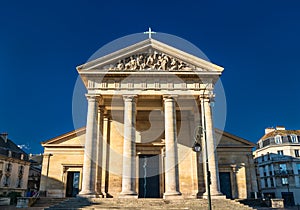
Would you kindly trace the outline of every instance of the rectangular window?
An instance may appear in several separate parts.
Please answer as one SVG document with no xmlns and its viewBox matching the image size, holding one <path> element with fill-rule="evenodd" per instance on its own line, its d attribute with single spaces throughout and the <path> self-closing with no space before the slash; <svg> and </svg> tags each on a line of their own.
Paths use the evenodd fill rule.
<svg viewBox="0 0 300 210">
<path fill-rule="evenodd" d="M 287 168 L 286 164 L 279 164 L 280 175 L 281 174 L 287 174 Z"/>
<path fill-rule="evenodd" d="M 299 150 L 297 149 L 298 150 L 294 150 L 295 154 L 295 157 L 299 157 Z"/>
<path fill-rule="evenodd" d="M 266 189 L 268 186 L 269 188 L 267 178 L 264 179 Z"/>
<path fill-rule="evenodd" d="M 272 170 L 270 170 L 269 173 L 270 176 L 274 175 L 272 174 Z"/>
<path fill-rule="evenodd" d="M 297 136 L 295 135 L 291 135 L 291 142 L 293 143 L 297 143 L 298 141 L 297 140 Z"/>
<path fill-rule="evenodd" d="M 266 178 L 267 174 L 266 166 L 263 167 L 264 175 Z"/>
<path fill-rule="evenodd" d="M 273 178 L 270 179 L 271 187 L 274 187 L 274 182 Z"/>
<path fill-rule="evenodd" d="M 3 183 L 5 187 L 9 187 L 10 183 L 10 176 L 6 175 L 4 177 L 4 182 Z"/>
<path fill-rule="evenodd" d="M 21 188 L 22 184 L 22 179 L 20 177 L 17 182 L 17 188 Z"/>
<path fill-rule="evenodd" d="M 278 155 L 284 156 L 282 155 L 284 155 L 283 150 L 279 150 L 277 151 Z"/>
<path fill-rule="evenodd" d="M 298 174 L 300 174 L 300 163 L 297 163 Z M 300 178 L 300 177 L 299 176 L 299 178 Z"/>
<path fill-rule="evenodd" d="M 278 136 L 275 136 L 275 143 L 278 144 L 282 144 L 282 139 L 280 135 L 276 135 Z"/>
<path fill-rule="evenodd" d="M 288 178 L 284 177 L 285 178 L 281 178 L 282 184 L 283 185 L 287 185 L 288 183 Z"/>
</svg>

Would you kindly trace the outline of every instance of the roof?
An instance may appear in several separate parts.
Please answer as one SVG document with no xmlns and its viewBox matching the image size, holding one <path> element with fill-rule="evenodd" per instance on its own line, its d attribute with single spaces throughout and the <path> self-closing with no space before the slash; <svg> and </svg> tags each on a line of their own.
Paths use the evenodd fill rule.
<svg viewBox="0 0 300 210">
<path fill-rule="evenodd" d="M 8 138 L 6 142 L 5 140 L 1 135 L 0 138 L 0 155 L 8 156 L 8 151 L 11 151 L 12 153 L 12 157 L 19 158 L 20 155 L 23 154 L 25 155 L 25 160 L 29 158 L 27 158 L 27 153 L 25 152 L 16 145 L 12 140 L 9 139 Z"/>
<path fill-rule="evenodd" d="M 44 146 L 47 144 L 51 144 L 52 143 L 56 144 L 64 140 L 65 139 L 73 138 L 74 137 L 78 135 L 82 134 L 86 132 L 86 127 L 83 127 L 63 134 L 50 139 L 45 141 L 41 142 L 41 145 Z"/>
<path fill-rule="evenodd" d="M 217 134 L 227 137 L 236 141 L 240 143 L 242 143 L 240 144 L 247 147 L 251 147 L 251 148 L 256 146 L 256 144 L 254 144 L 254 143 L 242 138 L 227 132 L 219 129 L 215 129 L 216 134 Z M 218 147 L 226 146 L 220 143 L 219 143 Z"/>
<path fill-rule="evenodd" d="M 293 135 L 297 135 L 300 136 L 300 130 L 275 130 L 273 131 L 268 133 L 263 136 L 260 140 L 264 140 L 263 141 L 269 138 L 274 137 L 277 135 L 285 136 L 295 134 Z"/>
<path fill-rule="evenodd" d="M 202 67 L 211 71 L 222 72 L 224 68 L 203 59 L 181 50 L 154 39 L 147 39 L 116 51 L 109 54 L 93 60 L 79 66 L 77 66 L 77 70 L 80 72 L 84 70 L 90 70 L 104 67 L 108 64 L 116 62 L 125 57 L 126 57 L 152 49 L 157 50 L 174 57 L 180 58 L 184 61 L 192 64 L 198 67 Z"/>
<path fill-rule="evenodd" d="M 43 159 L 43 155 L 31 155 L 29 158 L 30 162 L 34 164 L 42 164 Z"/>
</svg>

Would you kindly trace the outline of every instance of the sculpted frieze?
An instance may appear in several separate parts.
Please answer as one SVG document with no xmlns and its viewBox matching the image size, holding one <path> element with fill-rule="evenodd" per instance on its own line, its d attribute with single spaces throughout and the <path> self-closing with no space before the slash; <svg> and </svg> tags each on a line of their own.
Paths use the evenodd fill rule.
<svg viewBox="0 0 300 210">
<path fill-rule="evenodd" d="M 131 71 L 141 70 L 191 70 L 195 68 L 195 67 L 188 64 L 178 59 L 162 53 L 154 51 L 155 52 L 149 53 L 143 53 L 131 56 L 121 60 L 117 63 L 109 66 L 109 70 L 121 71 L 124 70 L 133 70 Z"/>
</svg>

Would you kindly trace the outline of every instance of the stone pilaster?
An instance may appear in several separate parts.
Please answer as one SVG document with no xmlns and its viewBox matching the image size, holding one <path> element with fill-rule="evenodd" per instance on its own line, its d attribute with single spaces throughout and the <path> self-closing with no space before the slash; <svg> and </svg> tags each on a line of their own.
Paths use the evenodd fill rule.
<svg viewBox="0 0 300 210">
<path fill-rule="evenodd" d="M 165 123 L 165 188 L 164 199 L 170 199 L 182 196 L 179 190 L 179 183 L 178 160 L 178 156 L 177 139 L 176 116 L 176 109 L 175 100 L 176 96 L 164 96 L 164 101 Z"/>
<path fill-rule="evenodd" d="M 86 133 L 85 143 L 84 156 L 83 172 L 82 185 L 82 189 L 78 196 L 81 197 L 96 197 L 97 195 L 96 190 L 95 192 L 96 172 L 96 165 L 95 163 L 97 159 L 97 122 L 98 102 L 96 96 L 88 95 L 87 94 L 88 106 L 87 116 Z"/>
<path fill-rule="evenodd" d="M 122 191 L 120 194 L 120 198 L 137 198 L 136 187 L 136 148 L 135 137 L 136 115 L 136 95 L 123 95 L 124 103 L 124 133 L 123 156 L 123 163 L 122 186 Z"/>
<path fill-rule="evenodd" d="M 203 119 L 202 126 L 203 124 L 205 129 L 206 135 L 206 139 L 204 134 L 204 140 L 206 141 L 207 151 L 205 151 L 204 151 L 204 160 L 207 161 L 205 152 L 207 152 L 209 169 L 210 173 L 211 183 L 210 188 L 211 196 L 215 196 L 222 195 L 220 191 L 219 174 L 218 166 L 217 151 L 217 146 L 215 137 L 213 124 L 212 113 L 210 104 L 210 100 L 211 99 L 202 97 L 201 100 L 201 105 L 202 121 Z M 204 165 L 204 171 L 206 177 L 206 164 L 202 164 Z M 206 184 L 206 191 L 205 195 L 208 191 L 208 187 Z M 204 150 L 206 149 L 206 147 L 205 147 L 204 148 Z"/>
<path fill-rule="evenodd" d="M 238 197 L 238 187 L 237 178 L 237 174 L 238 170 L 236 165 L 231 165 L 232 170 L 231 174 L 232 176 L 231 180 L 232 182 L 231 187 L 232 185 L 232 195 L 233 199 L 239 198 Z"/>
</svg>

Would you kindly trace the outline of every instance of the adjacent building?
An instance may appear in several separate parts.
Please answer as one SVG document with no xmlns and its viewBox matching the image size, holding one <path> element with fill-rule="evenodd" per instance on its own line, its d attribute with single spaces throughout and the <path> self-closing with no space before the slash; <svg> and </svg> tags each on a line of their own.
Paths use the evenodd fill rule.
<svg viewBox="0 0 300 210">
<path fill-rule="evenodd" d="M 285 127 L 279 126 L 275 128 L 269 128 L 265 129 L 265 134 L 257 143 L 257 150 L 254 152 L 255 156 L 255 161 L 257 166 L 258 182 L 259 187 L 264 197 L 284 198 L 287 205 L 300 204 L 300 159 L 299 155 L 300 147 L 300 130 L 286 130 Z"/>
<path fill-rule="evenodd" d="M 41 172 L 43 156 L 40 154 L 29 154 L 30 167 L 29 171 L 28 184 L 28 191 L 30 192 L 39 191 L 40 185 L 41 176 Z"/>
<path fill-rule="evenodd" d="M 28 176 L 29 172 L 30 163 L 28 159 L 28 155 L 22 150 L 12 141 L 8 137 L 8 133 L 2 133 L 0 136 L 0 195 L 6 195 L 11 192 L 19 192 L 23 197 L 27 189 Z"/>
</svg>

